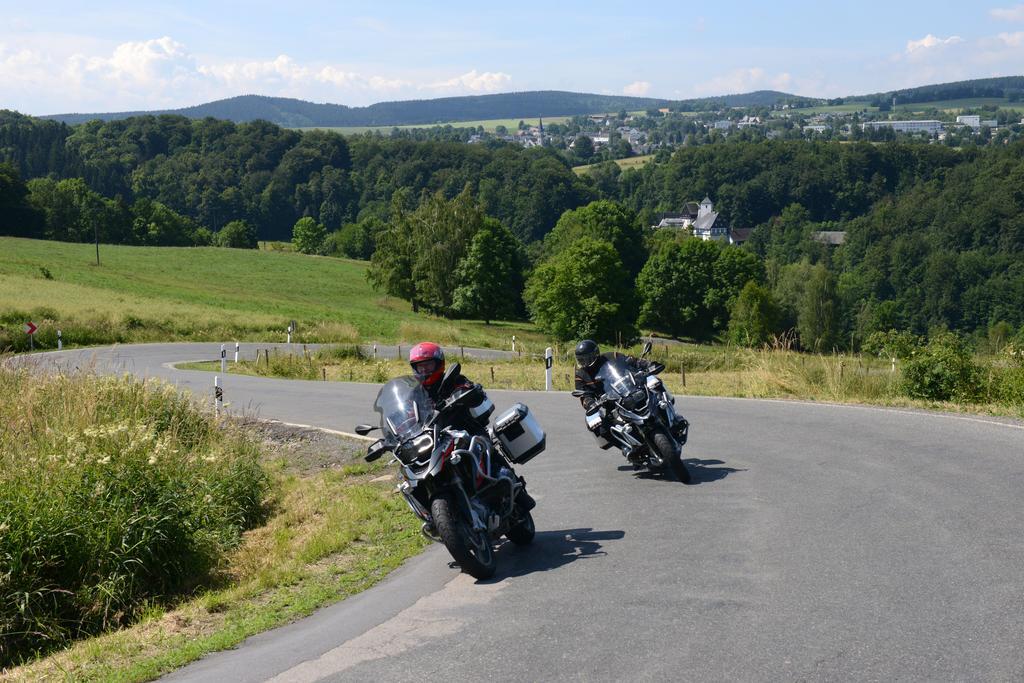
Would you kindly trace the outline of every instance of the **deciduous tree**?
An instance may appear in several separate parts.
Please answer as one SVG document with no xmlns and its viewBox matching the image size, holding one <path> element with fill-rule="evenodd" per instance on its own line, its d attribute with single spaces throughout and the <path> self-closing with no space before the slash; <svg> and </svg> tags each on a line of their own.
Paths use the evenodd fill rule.
<svg viewBox="0 0 1024 683">
<path fill-rule="evenodd" d="M 523 257 L 521 247 L 515 237 L 495 219 L 487 218 L 474 236 L 466 256 L 460 260 L 456 274 L 459 284 L 454 293 L 453 308 L 460 316 L 483 319 L 486 325 L 496 318 L 514 316 L 519 310 L 523 285 L 522 276 Z"/>
<path fill-rule="evenodd" d="M 576 241 L 538 267 L 528 281 L 525 293 L 527 306 L 533 320 L 542 330 L 563 341 L 586 338 L 607 342 L 630 341 L 636 336 L 635 318 L 636 302 L 630 278 L 613 245 L 587 237 Z"/>
<path fill-rule="evenodd" d="M 293 233 L 292 242 L 296 251 L 306 254 L 322 254 L 327 233 L 324 226 L 311 217 L 307 216 L 298 220 L 293 227 Z"/>
</svg>

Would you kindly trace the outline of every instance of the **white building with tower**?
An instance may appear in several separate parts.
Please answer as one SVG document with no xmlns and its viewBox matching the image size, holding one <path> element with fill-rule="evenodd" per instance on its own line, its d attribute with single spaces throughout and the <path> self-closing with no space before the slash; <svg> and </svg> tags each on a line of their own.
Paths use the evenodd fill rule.
<svg viewBox="0 0 1024 683">
<path fill-rule="evenodd" d="M 705 241 L 714 240 L 727 242 L 731 244 L 739 244 L 745 241 L 749 236 L 751 229 L 734 229 L 718 221 L 719 213 L 714 210 L 713 202 L 706 196 L 699 204 L 687 203 L 685 211 L 678 214 L 663 214 L 659 223 L 651 229 L 666 228 L 686 229 L 695 237 Z"/>
</svg>

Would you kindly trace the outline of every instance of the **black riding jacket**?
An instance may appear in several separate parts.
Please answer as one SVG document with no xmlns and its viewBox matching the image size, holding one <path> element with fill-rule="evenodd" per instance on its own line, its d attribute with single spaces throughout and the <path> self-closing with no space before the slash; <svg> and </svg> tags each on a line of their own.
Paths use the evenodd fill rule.
<svg viewBox="0 0 1024 683">
<path fill-rule="evenodd" d="M 597 376 L 604 364 L 612 359 L 624 360 L 633 370 L 646 370 L 650 365 L 650 361 L 613 351 L 602 354 L 589 368 L 577 367 L 575 374 L 575 390 L 586 392 L 580 399 L 583 406 L 588 413 L 596 407 L 598 399 L 603 393 L 603 382 Z"/>
<path fill-rule="evenodd" d="M 481 388 L 481 398 L 464 405 L 461 409 L 452 412 L 447 422 L 456 428 L 475 434 L 482 434 L 486 432 L 488 417 L 483 415 L 481 419 L 473 418 L 469 413 L 469 409 L 477 406 L 488 398 Z M 438 405 L 452 396 L 472 389 L 476 385 L 463 375 L 459 374 L 453 378 L 445 391 L 441 391 L 441 381 L 431 385 L 424 385 L 428 395 L 435 405 Z"/>
</svg>

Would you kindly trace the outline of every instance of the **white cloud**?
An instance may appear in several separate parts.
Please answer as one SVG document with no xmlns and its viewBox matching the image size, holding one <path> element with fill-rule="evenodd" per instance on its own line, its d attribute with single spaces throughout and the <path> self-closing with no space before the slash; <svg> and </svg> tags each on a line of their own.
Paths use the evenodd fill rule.
<svg viewBox="0 0 1024 683">
<path fill-rule="evenodd" d="M 469 72 L 448 80 L 426 84 L 424 88 L 434 90 L 453 90 L 474 93 L 492 93 L 504 89 L 511 80 L 511 76 L 501 72 L 487 72 L 479 73 L 474 69 Z"/>
<path fill-rule="evenodd" d="M 164 85 L 177 80 L 188 79 L 196 73 L 194 59 L 188 54 L 183 45 L 166 36 L 161 38 L 142 42 L 131 42 L 118 45 L 109 57 L 87 56 L 75 53 L 66 63 L 64 74 L 76 84 L 80 84 L 91 79 L 106 79 L 125 85 L 151 86 Z"/>
<path fill-rule="evenodd" d="M 61 52 L 58 42 L 41 51 L 32 44 L 12 45 L 0 44 L 0 91 L 6 95 L 4 104 L 36 113 L 53 113 L 71 111 L 110 111 L 128 109 L 173 108 L 251 92 L 357 105 L 392 99 L 442 95 L 484 94 L 508 90 L 513 78 L 508 73 L 472 70 L 453 77 L 435 72 L 411 72 L 417 75 L 369 73 L 340 64 L 301 62 L 284 53 L 268 60 L 200 60 L 182 44 L 167 36 L 155 39 L 127 42 L 104 49 L 94 45 L 79 44 Z"/>
<path fill-rule="evenodd" d="M 257 83 L 266 85 L 277 84 L 288 84 L 309 81 L 311 77 L 310 69 L 297 64 L 289 55 L 280 55 L 273 60 L 265 61 L 238 62 L 198 67 L 197 72 L 231 87 L 246 87 Z"/>
<path fill-rule="evenodd" d="M 636 81 L 627 85 L 623 89 L 623 93 L 627 95 L 636 96 L 645 96 L 650 91 L 651 83 L 646 81 Z"/>
<path fill-rule="evenodd" d="M 997 8 L 990 10 L 990 15 L 997 19 L 1005 21 L 1024 21 L 1024 4 L 1020 4 L 1010 8 Z"/>
<path fill-rule="evenodd" d="M 1016 48 L 1024 46 L 1024 31 L 1011 33 L 1001 33 L 996 37 L 1007 46 Z"/>
<path fill-rule="evenodd" d="M 942 47 L 964 42 L 962 38 L 954 35 L 943 39 L 928 33 L 923 39 L 907 41 L 905 52 L 909 54 L 918 51 L 926 50 L 938 47 Z"/>
</svg>

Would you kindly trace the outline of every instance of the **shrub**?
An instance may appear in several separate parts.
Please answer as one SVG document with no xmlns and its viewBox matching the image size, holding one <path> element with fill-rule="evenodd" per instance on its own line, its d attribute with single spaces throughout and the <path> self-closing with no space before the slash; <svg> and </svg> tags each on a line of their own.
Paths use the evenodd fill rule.
<svg viewBox="0 0 1024 683">
<path fill-rule="evenodd" d="M 1024 367 L 1017 366 L 1003 369 L 995 375 L 994 389 L 995 399 L 1021 408 L 1024 407 Z"/>
<path fill-rule="evenodd" d="M 376 236 L 385 226 L 379 219 L 371 218 L 355 223 L 347 223 L 338 230 L 328 236 L 325 248 L 328 253 L 356 259 L 369 260 L 373 254 Z"/>
<path fill-rule="evenodd" d="M 898 331 L 893 328 L 886 332 L 877 331 L 870 334 L 862 344 L 862 350 L 866 353 L 886 358 L 895 357 L 901 359 L 908 359 L 924 345 L 924 339 L 907 331 Z"/>
<path fill-rule="evenodd" d="M 313 218 L 306 216 L 298 220 L 293 227 L 293 234 L 292 243 L 296 251 L 306 254 L 318 254 L 322 253 L 327 235 L 326 229 Z"/>
<path fill-rule="evenodd" d="M 0 404 L 0 629 L 0 667 L 83 636 L 131 622 L 146 606 L 192 590 L 210 577 L 225 552 L 237 543 L 243 530 L 259 521 L 268 484 L 254 444 L 235 432 L 220 430 L 214 421 L 171 387 L 129 379 L 78 374 L 64 376 L 36 374 L 25 369 L 0 369 L 0 391 L 7 399 Z"/>
<path fill-rule="evenodd" d="M 250 224 L 243 220 L 235 220 L 230 222 L 226 225 L 217 233 L 216 238 L 217 245 L 222 247 L 254 249 L 258 247 L 256 231 Z"/>
<path fill-rule="evenodd" d="M 195 230 L 192 234 L 192 241 L 194 246 L 211 246 L 215 244 L 216 240 L 215 234 L 207 228 L 201 227 Z"/>
<path fill-rule="evenodd" d="M 770 290 L 752 280 L 747 282 L 733 306 L 729 324 L 729 338 L 734 343 L 745 346 L 761 346 L 775 339 L 781 327 L 782 313 Z"/>
<path fill-rule="evenodd" d="M 903 389 L 910 397 L 932 400 L 974 401 L 980 397 L 982 384 L 981 369 L 974 361 L 970 350 L 961 338 L 951 333 L 942 333 L 930 341 L 926 348 L 913 354 L 903 369 Z"/>
</svg>

